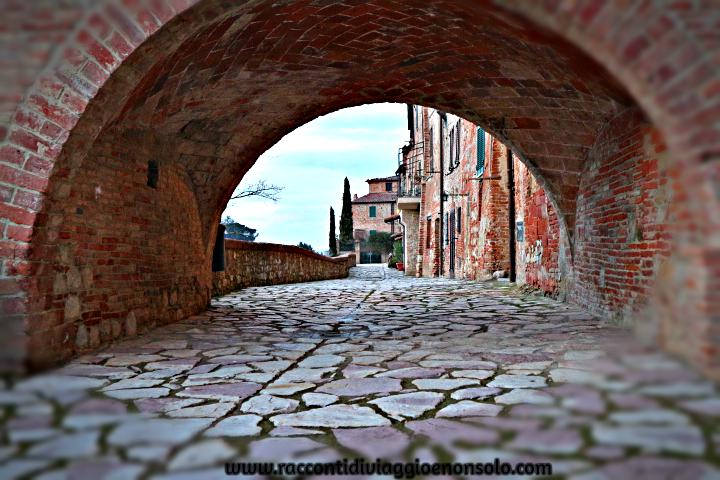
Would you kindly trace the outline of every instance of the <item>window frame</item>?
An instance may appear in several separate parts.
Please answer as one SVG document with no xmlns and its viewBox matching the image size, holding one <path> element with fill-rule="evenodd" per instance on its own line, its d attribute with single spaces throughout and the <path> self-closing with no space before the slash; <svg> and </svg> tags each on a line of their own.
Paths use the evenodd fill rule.
<svg viewBox="0 0 720 480">
<path fill-rule="evenodd" d="M 485 172 L 486 160 L 486 133 L 482 127 L 478 126 L 477 129 L 477 151 L 476 168 L 478 176 L 482 176 Z"/>
</svg>

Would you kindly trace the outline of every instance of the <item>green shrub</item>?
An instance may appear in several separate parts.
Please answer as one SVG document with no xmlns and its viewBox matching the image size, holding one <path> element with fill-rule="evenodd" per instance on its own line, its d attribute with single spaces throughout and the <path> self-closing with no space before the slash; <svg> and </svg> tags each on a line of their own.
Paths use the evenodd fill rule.
<svg viewBox="0 0 720 480">
<path fill-rule="evenodd" d="M 395 260 L 396 264 L 398 262 L 403 262 L 404 255 L 403 254 L 403 245 L 402 241 L 398 240 L 394 242 L 393 249 L 393 253 L 392 255 Z"/>
</svg>

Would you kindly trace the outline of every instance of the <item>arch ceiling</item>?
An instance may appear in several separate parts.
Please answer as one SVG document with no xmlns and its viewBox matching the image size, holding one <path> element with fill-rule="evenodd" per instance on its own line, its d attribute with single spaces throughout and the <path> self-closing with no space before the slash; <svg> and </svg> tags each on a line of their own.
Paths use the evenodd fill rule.
<svg viewBox="0 0 720 480">
<path fill-rule="evenodd" d="M 513 147 L 550 191 L 568 228 L 574 226 L 575 204 L 583 162 L 600 129 L 612 116 L 632 103 L 628 95 L 595 61 L 562 39 L 496 7 L 451 1 L 382 0 L 345 2 L 305 1 L 255 1 L 238 6 L 232 2 L 204 2 L 177 18 L 145 42 L 114 73 L 80 122 L 109 131 L 144 128 L 168 140 L 178 161 L 186 167 L 194 185 L 206 228 L 215 220 L 232 190 L 259 155 L 286 133 L 316 117 L 344 107 L 380 101 L 395 101 L 426 105 L 454 113 L 479 124 Z M 94 132 L 79 136 L 83 147 Z M 71 148 L 64 155 L 79 158 Z"/>
</svg>

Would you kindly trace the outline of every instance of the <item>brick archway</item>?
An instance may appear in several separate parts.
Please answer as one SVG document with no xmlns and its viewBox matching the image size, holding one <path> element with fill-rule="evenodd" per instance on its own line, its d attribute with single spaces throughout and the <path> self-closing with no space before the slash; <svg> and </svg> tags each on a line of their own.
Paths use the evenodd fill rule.
<svg viewBox="0 0 720 480">
<path fill-rule="evenodd" d="M 292 129 L 317 116 L 348 106 L 381 101 L 398 101 L 433 106 L 479 123 L 517 150 L 555 198 L 555 204 L 570 232 L 577 226 L 577 199 L 586 162 L 609 123 L 638 103 L 665 137 L 678 164 L 693 166 L 716 150 L 717 124 L 707 125 L 719 115 L 696 95 L 717 98 L 717 68 L 709 67 L 708 41 L 702 25 L 685 12 L 638 3 L 633 8 L 578 2 L 573 8 L 524 2 L 482 2 L 381 0 L 334 3 L 315 1 L 272 2 L 259 0 L 241 3 L 206 0 L 190 5 L 183 0 L 103 4 L 82 18 L 80 29 L 52 60 L 32 73 L 33 87 L 19 100 L 2 149 L 4 193 L 3 286 L 3 307 L 9 318 L 25 323 L 35 362 L 60 359 L 142 325 L 176 319 L 202 308 L 208 300 L 207 260 L 213 226 L 232 189 L 259 154 Z M 148 162 L 156 162 L 161 172 L 159 189 L 145 190 Z M 707 163 L 687 174 L 712 167 Z M 693 63 L 687 74 L 683 62 Z"/>
</svg>

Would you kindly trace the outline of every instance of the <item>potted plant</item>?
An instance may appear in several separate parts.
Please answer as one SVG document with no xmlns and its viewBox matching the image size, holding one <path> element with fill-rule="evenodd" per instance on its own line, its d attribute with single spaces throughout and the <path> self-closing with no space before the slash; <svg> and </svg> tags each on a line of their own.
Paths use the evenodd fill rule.
<svg viewBox="0 0 720 480">
<path fill-rule="evenodd" d="M 395 269 L 397 269 L 397 263 L 395 259 L 393 254 L 390 254 L 388 260 L 388 268 Z"/>
<path fill-rule="evenodd" d="M 404 260 L 403 246 L 402 241 L 394 241 L 393 250 L 393 257 L 396 261 L 397 269 L 400 271 L 404 271 L 404 264 L 403 260 Z"/>
</svg>

